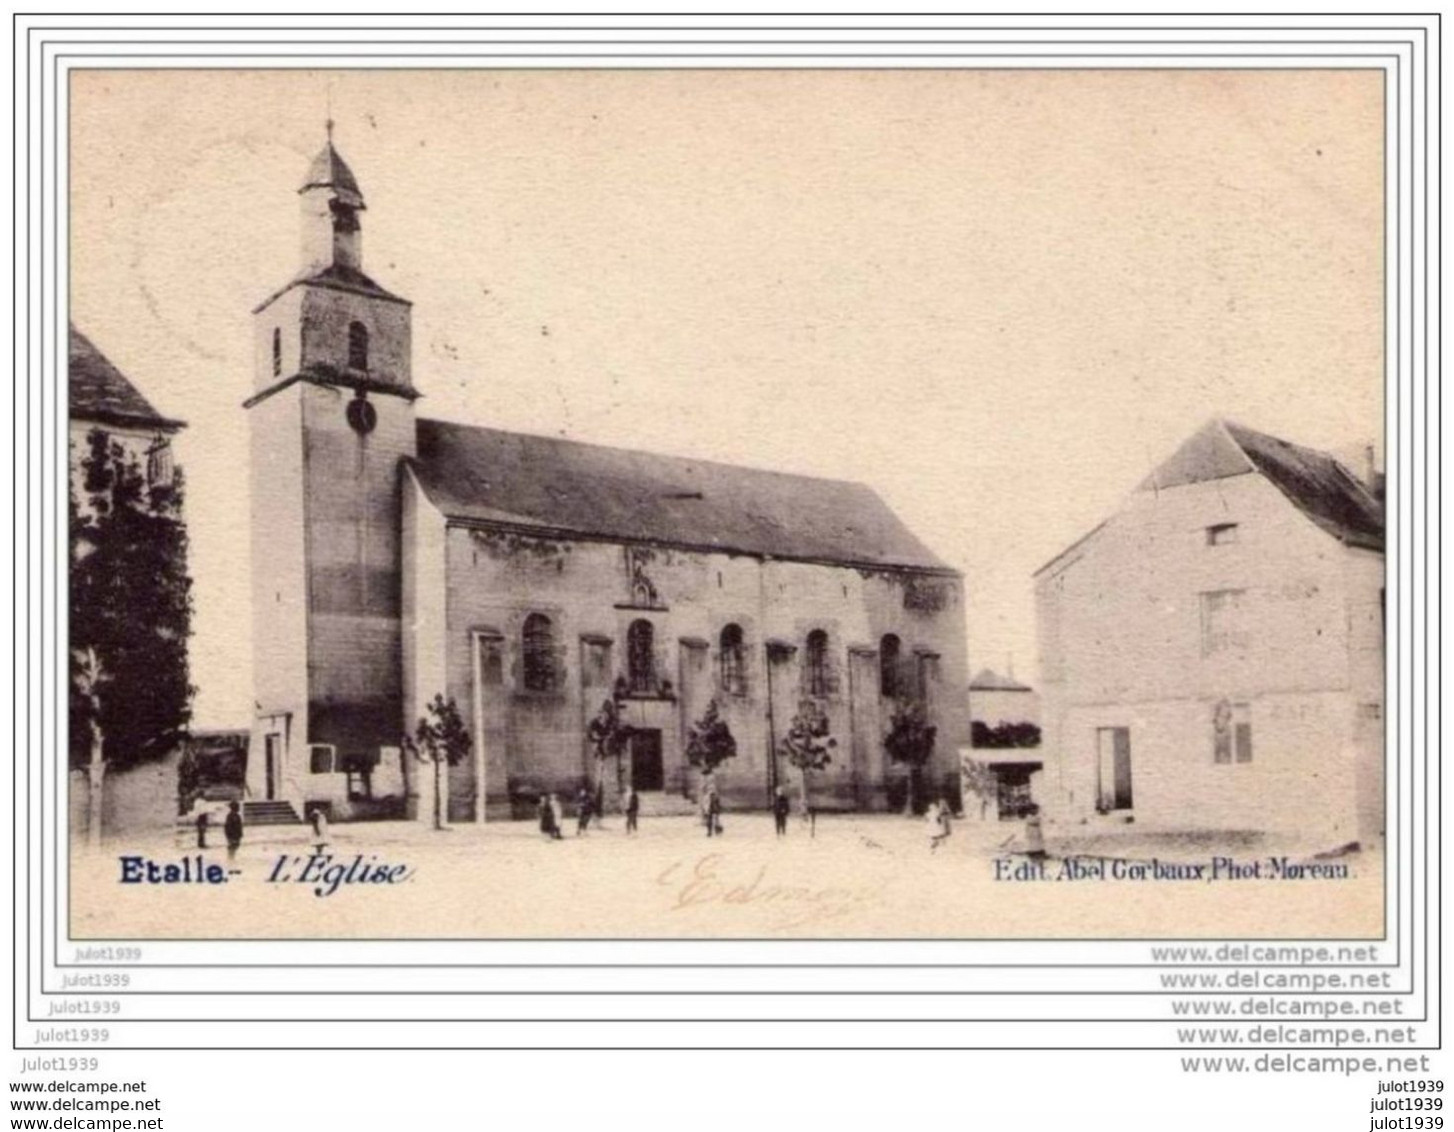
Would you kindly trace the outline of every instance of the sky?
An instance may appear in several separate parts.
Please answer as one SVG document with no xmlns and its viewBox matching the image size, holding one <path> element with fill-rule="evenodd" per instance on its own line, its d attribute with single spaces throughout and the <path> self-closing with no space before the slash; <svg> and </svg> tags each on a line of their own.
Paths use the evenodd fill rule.
<svg viewBox="0 0 1454 1132">
<path fill-rule="evenodd" d="M 254 385 L 250 310 L 301 268 L 297 190 L 332 113 L 336 144 L 362 185 L 364 269 L 414 304 L 414 378 L 424 416 L 868 483 L 942 559 L 965 573 L 970 664 L 1036 680 L 1033 571 L 1112 512 L 1145 475 L 1209 417 L 1222 416 L 1357 461 L 1365 443 L 1383 444 L 1383 79 L 1374 71 L 587 71 L 191 71 L 74 71 L 70 90 L 70 316 L 164 414 L 188 421 L 176 451 L 186 472 L 196 613 L 191 655 L 198 727 L 248 726 L 252 714 L 246 399 Z"/>
</svg>

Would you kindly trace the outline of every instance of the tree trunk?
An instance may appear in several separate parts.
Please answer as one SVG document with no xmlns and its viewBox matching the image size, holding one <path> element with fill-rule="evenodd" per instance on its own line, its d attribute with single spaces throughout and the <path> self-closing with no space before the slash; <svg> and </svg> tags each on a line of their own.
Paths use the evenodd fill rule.
<svg viewBox="0 0 1454 1132">
<path fill-rule="evenodd" d="M 88 768 L 88 809 L 87 840 L 90 848 L 99 849 L 101 842 L 105 764 L 103 760 L 103 738 L 100 727 L 93 718 L 90 722 L 90 760 Z"/>
<path fill-rule="evenodd" d="M 438 758 L 432 760 L 434 769 L 433 784 L 433 828 L 438 831 L 443 829 L 441 792 L 441 764 Z"/>
</svg>

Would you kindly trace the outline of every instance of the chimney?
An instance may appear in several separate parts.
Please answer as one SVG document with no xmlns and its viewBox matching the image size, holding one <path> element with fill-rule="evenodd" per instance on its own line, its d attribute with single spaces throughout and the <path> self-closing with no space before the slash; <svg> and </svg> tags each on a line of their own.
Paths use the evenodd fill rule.
<svg viewBox="0 0 1454 1132">
<path fill-rule="evenodd" d="M 1364 447 L 1365 482 L 1369 490 L 1378 501 L 1383 502 L 1385 497 L 1385 474 L 1378 470 L 1376 459 L 1375 447 L 1371 442 Z"/>
</svg>

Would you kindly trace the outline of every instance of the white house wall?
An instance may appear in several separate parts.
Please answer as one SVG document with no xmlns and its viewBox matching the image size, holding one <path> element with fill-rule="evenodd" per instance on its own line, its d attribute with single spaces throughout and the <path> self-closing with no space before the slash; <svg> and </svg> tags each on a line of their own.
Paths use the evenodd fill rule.
<svg viewBox="0 0 1454 1132">
<path fill-rule="evenodd" d="M 1046 804 L 1073 818 L 1095 813 L 1098 727 L 1130 727 L 1135 821 L 1172 828 L 1305 829 L 1312 824 L 1356 836 L 1356 759 L 1353 726 L 1357 698 L 1368 693 L 1354 687 L 1354 672 L 1371 671 L 1375 639 L 1369 621 L 1369 599 L 1376 606 L 1383 557 L 1350 550 L 1311 522 L 1261 475 L 1249 474 L 1136 494 L 1104 527 L 1036 578 L 1047 762 Z M 1213 763 L 1213 710 L 1220 701 L 1249 705 L 1254 753 L 1251 763 Z M 1202 593 L 1242 590 L 1241 645 L 1205 652 Z M 1236 542 L 1208 546 L 1207 527 L 1236 522 Z"/>
<path fill-rule="evenodd" d="M 401 547 L 403 703 L 405 731 L 425 713 L 427 703 L 447 689 L 445 654 L 446 614 L 445 518 L 428 500 L 407 465 L 402 472 L 403 537 Z M 411 806 L 417 808 L 417 792 L 431 784 L 424 782 L 429 770 L 413 767 L 409 775 Z M 461 711 L 468 714 L 468 700 L 457 700 Z"/>
<path fill-rule="evenodd" d="M 251 799 L 265 798 L 265 737 L 270 731 L 279 735 L 283 746 L 282 780 L 276 793 L 284 799 L 302 798 L 307 719 L 307 591 L 305 562 L 302 415 L 301 390 L 295 386 L 249 409 L 251 509 L 254 696 L 259 717 L 250 741 L 246 784 Z"/>
</svg>

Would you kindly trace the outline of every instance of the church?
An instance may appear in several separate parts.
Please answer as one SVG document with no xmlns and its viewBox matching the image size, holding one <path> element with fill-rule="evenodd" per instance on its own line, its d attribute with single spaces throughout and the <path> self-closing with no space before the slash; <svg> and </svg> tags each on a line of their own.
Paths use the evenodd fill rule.
<svg viewBox="0 0 1454 1132">
<path fill-rule="evenodd" d="M 958 795 L 957 748 L 967 740 L 965 610 L 962 576 L 928 549 L 868 486 L 436 420 L 421 414 L 411 366 L 411 304 L 364 273 L 361 238 L 364 196 L 330 131 L 301 188 L 303 270 L 253 310 L 256 376 L 249 399 L 255 717 L 249 744 L 246 804 L 251 821 L 291 821 L 321 807 L 334 819 L 419 818 L 430 812 L 433 768 L 410 756 L 401 743 L 439 693 L 455 701 L 471 738 L 470 752 L 444 774 L 445 813 L 455 823 L 531 815 L 544 792 L 570 799 L 585 785 L 613 805 L 629 783 L 648 814 L 688 811 L 702 780 L 685 755 L 691 731 L 714 704 L 737 749 L 714 774 L 727 809 L 766 808 L 779 787 L 797 801 L 802 780 L 779 751 L 795 716 L 811 711 L 833 743 L 828 764 L 811 773 L 810 799 L 817 809 L 889 810 L 903 805 L 910 771 L 884 749 L 891 720 L 909 705 L 938 730 L 920 781 L 933 793 Z M 622 742 L 601 744 L 600 719 L 612 719 Z"/>
</svg>

